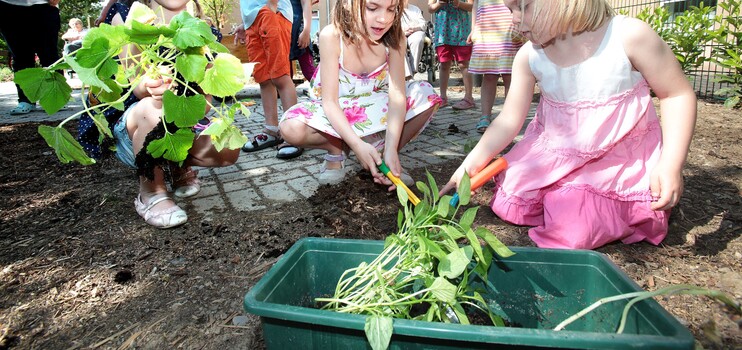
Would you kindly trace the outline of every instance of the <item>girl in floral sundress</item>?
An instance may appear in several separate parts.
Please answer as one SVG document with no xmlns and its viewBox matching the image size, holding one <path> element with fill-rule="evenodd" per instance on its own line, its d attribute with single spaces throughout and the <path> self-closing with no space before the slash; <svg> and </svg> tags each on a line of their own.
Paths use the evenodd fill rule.
<svg viewBox="0 0 742 350">
<path fill-rule="evenodd" d="M 503 220 L 519 225 L 532 226 L 528 235 L 539 247 L 593 249 L 618 240 L 628 244 L 643 241 L 658 245 L 666 236 L 671 208 L 677 204 L 683 191 L 682 170 L 691 141 L 696 118 L 696 96 L 671 49 L 647 24 L 637 19 L 616 15 L 606 0 L 504 0 L 513 15 L 513 22 L 529 41 L 516 54 L 513 65 L 511 87 L 502 110 L 442 191 L 447 191 L 458 185 L 465 171 L 473 176 L 510 143 L 519 132 L 528 114 L 536 82 L 541 94 L 536 114 L 522 138 L 504 157 L 509 167 L 496 177 L 496 186 L 491 208 Z M 662 115 L 660 123 L 649 89 L 659 98 Z"/>
<path fill-rule="evenodd" d="M 333 184 L 341 182 L 346 174 L 344 163 L 349 149 L 353 151 L 362 167 L 371 172 L 376 183 L 394 186 L 377 169 L 383 158 L 393 174 L 411 183 L 411 178 L 403 174 L 398 152 L 407 143 L 421 132 L 439 106 L 441 100 L 428 82 L 404 81 L 404 69 L 406 40 L 401 28 L 402 0 L 345 0 L 336 2 L 333 15 L 333 23 L 322 29 L 319 40 L 321 60 L 320 65 L 311 84 L 310 101 L 297 104 L 285 112 L 279 125 L 284 139 L 293 145 L 328 150 L 317 180 L 322 184 Z"/>
</svg>

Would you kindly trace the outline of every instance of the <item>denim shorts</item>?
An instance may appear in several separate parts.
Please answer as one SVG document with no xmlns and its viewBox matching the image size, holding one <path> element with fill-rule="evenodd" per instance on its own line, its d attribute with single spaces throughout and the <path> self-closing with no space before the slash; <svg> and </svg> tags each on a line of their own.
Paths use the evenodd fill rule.
<svg viewBox="0 0 742 350">
<path fill-rule="evenodd" d="M 115 153 L 116 158 L 120 160 L 124 164 L 133 169 L 138 168 L 135 164 L 135 157 L 133 149 L 133 143 L 129 135 L 126 125 L 127 119 L 132 110 L 137 103 L 134 103 L 126 110 L 116 123 L 113 130 L 113 135 L 115 140 L 115 144 L 117 149 Z"/>
</svg>

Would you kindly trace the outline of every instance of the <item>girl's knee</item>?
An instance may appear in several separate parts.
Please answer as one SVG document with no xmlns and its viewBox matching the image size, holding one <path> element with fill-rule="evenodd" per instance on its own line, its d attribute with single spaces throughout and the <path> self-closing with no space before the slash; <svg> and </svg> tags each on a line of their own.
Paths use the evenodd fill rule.
<svg viewBox="0 0 742 350">
<path fill-rule="evenodd" d="M 306 124 L 299 120 L 293 119 L 287 119 L 282 121 L 279 125 L 281 137 L 289 143 L 295 145 L 300 144 L 304 137 L 306 133 Z"/>
</svg>

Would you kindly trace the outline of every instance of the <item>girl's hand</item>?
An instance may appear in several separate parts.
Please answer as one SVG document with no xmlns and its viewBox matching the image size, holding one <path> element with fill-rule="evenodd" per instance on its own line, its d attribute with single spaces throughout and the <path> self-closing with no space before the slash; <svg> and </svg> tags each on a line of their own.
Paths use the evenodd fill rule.
<svg viewBox="0 0 742 350">
<path fill-rule="evenodd" d="M 299 48 L 302 49 L 308 47 L 308 46 L 310 42 L 310 29 L 309 31 L 307 27 L 305 27 L 300 34 L 298 38 L 298 42 L 297 43 Z"/>
<path fill-rule="evenodd" d="M 650 175 L 650 189 L 653 197 L 653 201 L 650 206 L 651 210 L 660 211 L 669 210 L 678 204 L 683 191 L 683 180 L 681 172 L 672 169 L 660 163 L 652 171 Z"/>
<path fill-rule="evenodd" d="M 451 177 L 448 183 L 447 183 L 441 188 L 439 192 L 439 197 L 447 194 L 452 190 L 457 190 L 461 180 L 466 170 L 465 164 L 462 164 L 454 173 Z"/>
<path fill-rule="evenodd" d="M 383 157 L 384 161 L 389 168 L 392 174 L 398 178 L 400 178 L 403 170 L 399 158 L 398 153 L 394 150 L 387 147 L 384 152 L 384 156 Z M 375 182 L 379 184 L 389 186 L 387 191 L 392 191 L 396 189 L 396 185 L 393 184 L 383 173 L 379 172 L 380 176 L 374 179 Z"/>
<path fill-rule="evenodd" d="M 364 141 L 361 141 L 352 148 L 359 162 L 363 168 L 370 171 L 374 177 L 376 179 L 380 173 L 377 168 L 377 165 L 381 163 L 381 156 L 374 146 Z"/>
<path fill-rule="evenodd" d="M 467 44 L 471 45 L 475 42 L 473 40 L 476 28 L 475 30 L 472 30 L 467 37 L 466 42 Z"/>
</svg>

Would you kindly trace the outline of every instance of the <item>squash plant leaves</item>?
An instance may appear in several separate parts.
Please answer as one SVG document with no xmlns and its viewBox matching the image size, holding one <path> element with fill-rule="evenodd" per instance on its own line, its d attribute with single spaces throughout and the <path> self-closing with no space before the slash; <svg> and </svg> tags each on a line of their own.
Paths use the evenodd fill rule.
<svg viewBox="0 0 742 350">
<path fill-rule="evenodd" d="M 69 101 L 72 90 L 58 70 L 72 68 L 90 93 L 90 104 L 83 110 L 64 120 L 55 128 L 39 128 L 40 132 L 62 162 L 77 161 L 83 164 L 92 163 L 75 139 L 61 126 L 81 115 L 89 115 L 100 133 L 99 141 L 112 137 L 110 126 L 101 112 L 112 108 L 124 110 L 124 102 L 133 92 L 133 88 L 147 77 L 172 79 L 175 89 L 167 91 L 163 96 L 164 123 L 178 128 L 153 137 L 146 148 L 152 157 L 181 162 L 185 159 L 196 135 L 191 127 L 204 117 L 206 106 L 215 107 L 203 95 L 233 96 L 244 86 L 245 80 L 241 62 L 223 45 L 217 43 L 208 24 L 186 12 L 179 13 L 167 24 L 159 24 L 157 15 L 147 6 L 135 1 L 123 26 L 112 26 L 105 24 L 91 29 L 83 40 L 82 48 L 45 68 L 29 68 L 16 73 L 15 80 L 33 102 L 38 102 L 48 114 L 55 113 Z M 246 117 L 250 112 L 241 104 L 231 108 L 217 108 L 212 125 L 201 134 L 210 138 L 217 149 L 238 149 L 248 140 L 234 124 L 235 111 L 242 110 Z M 128 59 L 120 65 L 117 59 L 125 48 Z"/>
<path fill-rule="evenodd" d="M 107 38 L 100 37 L 90 43 L 89 47 L 83 47 L 78 50 L 75 56 L 78 64 L 83 67 L 88 68 L 97 68 L 102 62 L 110 57 L 108 52 L 109 50 L 109 42 Z"/>
<path fill-rule="evenodd" d="M 49 146 L 55 149 L 55 152 L 60 162 L 67 164 L 72 161 L 76 161 L 84 165 L 94 164 L 96 161 L 88 157 L 82 147 L 68 131 L 61 127 L 53 127 L 44 125 L 40 125 L 38 129 L 39 134 L 42 136 Z"/>
<path fill-rule="evenodd" d="M 207 45 L 209 42 L 214 41 L 214 37 L 208 24 L 184 11 L 173 17 L 168 28 L 174 32 L 173 43 L 176 47 L 182 50 L 194 47 L 201 47 Z"/>
<path fill-rule="evenodd" d="M 218 55 L 214 60 L 211 67 L 206 70 L 204 79 L 200 83 L 204 93 L 222 97 L 229 96 L 233 96 L 243 88 L 245 83 L 244 72 L 240 60 L 234 56 L 230 55 Z"/>
<path fill-rule="evenodd" d="M 124 46 L 130 42 L 123 26 L 113 26 L 103 23 L 99 27 L 90 29 L 83 39 L 82 48 L 91 48 L 94 41 L 101 39 L 107 40 L 108 46 L 106 54 L 107 57 L 113 57 L 119 54 Z"/>
<path fill-rule="evenodd" d="M 187 53 L 176 58 L 175 68 L 187 81 L 196 82 L 200 81 L 204 78 L 205 72 L 208 62 L 207 58 L 199 52 L 200 53 Z"/>
<path fill-rule="evenodd" d="M 51 114 L 55 113 L 61 109 L 70 99 L 72 90 L 70 86 L 66 83 L 66 79 L 56 71 L 52 71 L 41 68 L 25 69 L 15 73 L 15 83 L 19 85 L 27 96 L 32 101 L 39 101 L 46 113 Z"/>
<path fill-rule="evenodd" d="M 158 43 L 161 35 L 165 37 L 172 37 L 175 35 L 175 31 L 165 26 L 153 26 L 135 21 L 131 23 L 131 27 L 125 29 L 125 32 L 128 36 L 130 41 L 137 44 L 146 45 L 153 45 Z"/>
<path fill-rule="evenodd" d="M 163 95 L 163 106 L 165 121 L 169 123 L 173 123 L 180 128 L 185 128 L 194 126 L 198 121 L 204 117 L 206 105 L 206 100 L 203 95 L 185 96 L 178 96 L 168 89 Z"/>
<path fill-rule="evenodd" d="M 139 2 L 133 2 L 126 19 L 125 24 L 129 25 L 134 22 L 138 22 L 146 24 L 153 24 L 157 19 L 157 17 L 153 10 L 150 7 Z"/>
<path fill-rule="evenodd" d="M 190 129 L 179 129 L 173 134 L 167 132 L 163 138 L 151 141 L 147 147 L 147 151 L 155 158 L 162 157 L 168 160 L 179 163 L 185 160 L 192 145 L 195 136 Z"/>
</svg>

